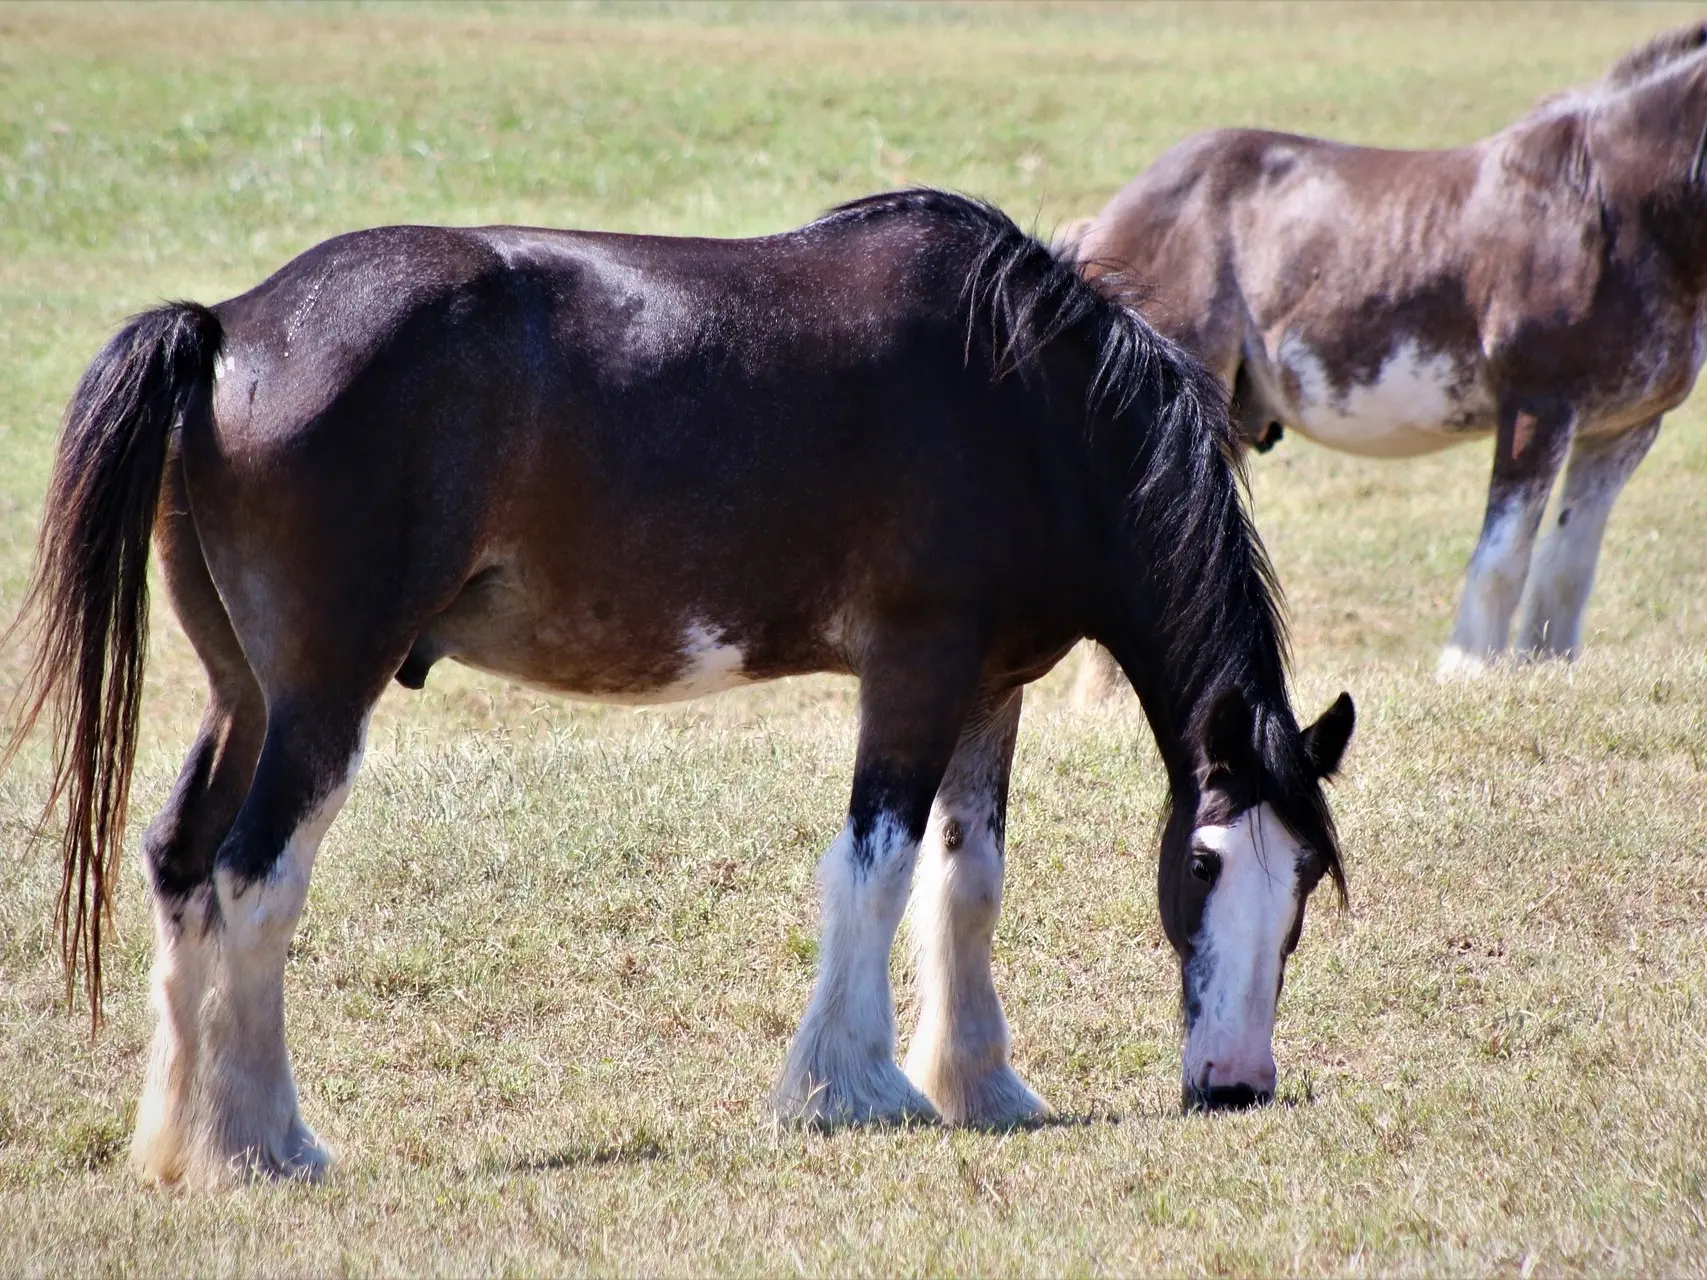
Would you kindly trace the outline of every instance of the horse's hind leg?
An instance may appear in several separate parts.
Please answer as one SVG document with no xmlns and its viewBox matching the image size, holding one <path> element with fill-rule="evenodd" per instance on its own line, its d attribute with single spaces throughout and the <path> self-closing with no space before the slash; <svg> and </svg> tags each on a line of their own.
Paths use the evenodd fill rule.
<svg viewBox="0 0 1707 1280">
<path fill-rule="evenodd" d="M 1507 647 L 1512 620 L 1528 577 L 1535 538 L 1555 479 L 1571 439 L 1574 416 L 1565 405 L 1544 405 L 1533 409 L 1512 404 L 1501 409 L 1490 490 L 1480 537 L 1470 562 L 1451 639 L 1437 666 L 1438 675 L 1475 674 Z"/>
<path fill-rule="evenodd" d="M 932 1104 L 910 1084 L 894 1061 L 895 1029 L 889 967 L 894 938 L 906 903 L 919 844 L 975 689 L 980 655 L 966 636 L 955 635 L 907 638 L 879 637 L 862 665 L 860 738 L 850 813 L 844 829 L 820 862 L 822 922 L 819 977 L 772 1097 L 780 1118 L 824 1125 L 936 1118 Z"/>
<path fill-rule="evenodd" d="M 307 896 L 312 866 L 320 841 L 345 799 L 360 762 L 368 714 L 376 694 L 346 697 L 281 690 L 270 695 L 264 741 L 249 791 L 214 859 L 211 898 L 215 920 L 199 1026 L 200 1048 L 191 1118 L 187 1176 L 204 1186 L 244 1175 L 317 1177 L 331 1158 L 302 1120 L 284 1036 L 283 979 L 288 948 Z"/>
<path fill-rule="evenodd" d="M 162 1016 L 137 1138 L 137 1163 L 147 1175 L 207 1186 L 250 1175 L 315 1177 L 331 1159 L 301 1118 L 284 1037 L 283 978 L 288 947 L 306 898 L 314 856 L 355 775 L 369 712 L 408 647 L 401 635 L 373 642 L 385 630 L 382 618 L 341 616 L 319 597 L 349 584 L 278 562 L 246 567 L 242 613 L 215 589 L 207 567 L 186 557 L 168 575 L 176 604 L 209 670 L 214 693 L 205 730 L 191 755 L 179 793 L 197 800 L 162 815 L 149 846 L 173 857 L 153 859 L 157 914 L 162 925 L 155 994 Z M 214 575 L 221 570 L 217 551 L 235 554 L 223 544 L 207 548 Z M 279 619 L 294 620 L 292 633 L 281 633 Z M 209 785 L 196 787 L 205 768 Z"/>
<path fill-rule="evenodd" d="M 174 464 L 168 468 L 155 547 L 177 615 L 208 672 L 209 698 L 203 721 L 169 799 L 144 836 L 141 845 L 157 936 L 150 995 L 157 1019 L 131 1149 L 132 1167 L 145 1179 L 170 1182 L 182 1177 L 187 1159 L 189 1111 L 199 1052 L 199 1019 L 213 945 L 211 874 L 214 856 L 249 788 L 265 725 L 264 701 L 212 583 L 182 493 L 181 471 Z"/>
<path fill-rule="evenodd" d="M 1582 617 L 1592 585 L 1608 517 L 1619 494 L 1656 439 L 1661 421 L 1657 418 L 1634 429 L 1605 436 L 1578 436 L 1572 447 L 1555 524 L 1536 551 L 1525 596 L 1518 645 L 1522 652 L 1574 658 L 1580 644 Z"/>
<path fill-rule="evenodd" d="M 1009 776 L 1023 693 L 1016 688 L 974 708 L 936 798 L 922 849 L 910 912 L 910 932 L 918 973 L 920 1012 L 906 1060 L 906 1073 L 949 1123 L 1001 1128 L 1048 1114 L 1048 1108 L 1010 1066 L 1010 1035 L 990 970 L 992 940 L 1000 910 L 1005 860 L 1005 817 Z"/>
</svg>

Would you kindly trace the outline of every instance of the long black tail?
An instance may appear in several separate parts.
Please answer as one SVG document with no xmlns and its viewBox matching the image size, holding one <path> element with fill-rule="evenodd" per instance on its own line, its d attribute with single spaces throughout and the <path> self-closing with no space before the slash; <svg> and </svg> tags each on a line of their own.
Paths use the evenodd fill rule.
<svg viewBox="0 0 1707 1280">
<path fill-rule="evenodd" d="M 53 774 L 42 822 L 65 800 L 62 881 L 56 915 L 70 1000 L 80 957 L 94 1026 L 100 1023 L 102 922 L 112 920 L 114 863 L 122 844 L 136 739 L 148 633 L 147 557 L 172 432 L 188 413 L 208 413 L 215 362 L 223 338 L 215 314 L 196 303 L 174 302 L 136 316 L 106 346 L 84 374 L 67 410 L 38 537 L 36 566 L 22 606 L 5 639 L 21 631 L 31 642 L 33 661 L 12 706 L 18 717 L 0 758 L 3 771 L 47 707 L 52 706 Z"/>
</svg>

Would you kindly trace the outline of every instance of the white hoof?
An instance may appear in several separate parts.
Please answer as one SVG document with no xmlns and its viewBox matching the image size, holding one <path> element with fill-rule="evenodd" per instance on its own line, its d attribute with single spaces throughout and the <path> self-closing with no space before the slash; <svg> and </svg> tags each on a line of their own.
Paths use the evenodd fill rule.
<svg viewBox="0 0 1707 1280">
<path fill-rule="evenodd" d="M 812 1061 L 797 1062 L 793 1054 L 772 1094 L 772 1104 L 779 1121 L 818 1128 L 830 1128 L 849 1124 L 900 1125 L 935 1122 L 940 1118 L 930 1100 L 917 1090 L 893 1062 L 873 1061 L 852 1068 L 844 1062 L 834 1071 Z"/>
<path fill-rule="evenodd" d="M 1438 680 L 1475 679 L 1486 673 L 1490 665 L 1489 659 L 1485 656 L 1474 654 L 1456 645 L 1448 645 L 1442 653 L 1436 667 L 1436 675 Z"/>
<path fill-rule="evenodd" d="M 933 1100 L 946 1124 L 962 1127 L 1002 1130 L 1040 1121 L 1053 1115 L 1052 1108 L 1033 1091 L 1011 1066 L 1004 1064 L 973 1079 L 957 1079 L 941 1073 L 931 1077 L 915 1073 L 912 1081 Z"/>
<path fill-rule="evenodd" d="M 141 1115 L 130 1147 L 129 1166 L 134 1176 L 144 1183 L 168 1185 L 176 1183 L 184 1177 L 187 1159 L 182 1138 L 158 1118 L 145 1112 Z"/>
</svg>

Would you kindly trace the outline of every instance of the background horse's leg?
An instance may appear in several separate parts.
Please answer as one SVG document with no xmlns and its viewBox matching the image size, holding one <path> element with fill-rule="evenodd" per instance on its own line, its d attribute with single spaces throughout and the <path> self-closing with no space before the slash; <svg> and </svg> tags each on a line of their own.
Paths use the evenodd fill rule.
<svg viewBox="0 0 1707 1280">
<path fill-rule="evenodd" d="M 906 1074 L 950 1123 L 1002 1128 L 1049 1113 L 1048 1108 L 1009 1065 L 1011 1040 L 990 970 L 992 940 L 1000 911 L 1005 859 L 1005 816 L 1009 776 L 1023 693 L 1015 688 L 977 706 L 972 712 L 936 798 L 923 846 L 908 922 L 918 971 L 919 1015 L 906 1060 Z"/>
<path fill-rule="evenodd" d="M 1479 541 L 1470 562 L 1454 629 L 1436 670 L 1441 676 L 1478 671 L 1507 647 L 1511 621 L 1527 579 L 1536 534 L 1553 484 L 1572 435 L 1573 416 L 1565 406 L 1547 405 L 1534 409 L 1512 405 L 1501 409 L 1490 491 Z"/>
<path fill-rule="evenodd" d="M 209 676 L 209 703 L 200 729 L 166 805 L 142 838 L 142 852 L 157 934 L 150 998 L 157 1017 L 131 1150 L 132 1167 L 145 1179 L 171 1182 L 183 1176 L 188 1152 L 188 1119 L 198 1055 L 198 1024 L 212 950 L 211 877 L 214 856 L 249 789 L 265 725 L 264 700 L 210 579 L 182 491 L 181 471 L 174 465 L 167 470 L 155 545 L 174 607 Z"/>
<path fill-rule="evenodd" d="M 894 938 L 907 899 L 917 853 L 934 798 L 954 749 L 975 688 L 980 654 L 966 636 L 878 639 L 862 665 L 860 737 L 849 820 L 818 866 L 823 895 L 819 978 L 772 1096 L 781 1118 L 823 1124 L 936 1118 L 932 1104 L 909 1083 L 894 1061 L 895 1029 L 889 967 Z"/>
<path fill-rule="evenodd" d="M 1617 497 L 1658 436 L 1659 417 L 1636 428 L 1606 436 L 1579 436 L 1573 443 L 1554 529 L 1539 544 L 1531 570 L 1517 647 L 1526 652 L 1574 658 L 1580 644 L 1582 616 L 1592 585 L 1608 516 Z"/>
<path fill-rule="evenodd" d="M 1071 695 L 1071 705 L 1083 711 L 1110 702 L 1120 691 L 1130 689 L 1118 664 L 1107 649 L 1093 641 L 1086 640 L 1081 647 L 1080 664 Z"/>
</svg>

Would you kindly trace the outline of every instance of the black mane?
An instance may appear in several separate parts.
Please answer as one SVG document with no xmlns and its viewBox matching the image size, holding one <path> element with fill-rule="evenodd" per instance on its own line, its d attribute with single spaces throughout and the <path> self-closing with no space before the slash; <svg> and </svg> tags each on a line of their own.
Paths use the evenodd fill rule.
<svg viewBox="0 0 1707 1280">
<path fill-rule="evenodd" d="M 1094 636 L 1114 650 L 1140 695 L 1169 772 L 1173 806 L 1197 796 L 1193 744 L 1217 692 L 1238 687 L 1256 713 L 1255 742 L 1266 769 L 1261 794 L 1293 832 L 1322 855 L 1343 895 L 1344 883 L 1333 819 L 1305 754 L 1287 693 L 1289 657 L 1280 586 L 1239 493 L 1246 476 L 1225 390 L 1200 362 L 1151 327 L 1134 308 L 1142 287 L 1116 271 L 1086 277 L 1074 264 L 1070 250 L 1057 253 L 988 202 L 924 187 L 870 196 L 831 209 L 825 222 L 922 213 L 967 233 L 978 250 L 964 286 L 967 363 L 987 358 L 994 378 L 1032 376 L 1050 344 L 1073 335 L 1089 344 L 1095 368 L 1085 391 L 1085 446 L 1125 540 L 1121 602 L 1142 619 L 1136 633 L 1113 621 L 1110 634 Z"/>
</svg>

